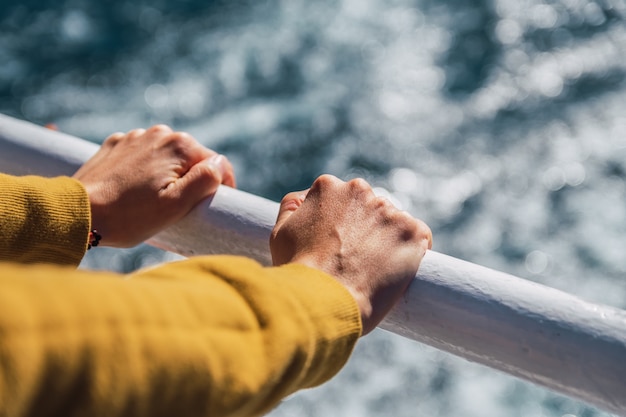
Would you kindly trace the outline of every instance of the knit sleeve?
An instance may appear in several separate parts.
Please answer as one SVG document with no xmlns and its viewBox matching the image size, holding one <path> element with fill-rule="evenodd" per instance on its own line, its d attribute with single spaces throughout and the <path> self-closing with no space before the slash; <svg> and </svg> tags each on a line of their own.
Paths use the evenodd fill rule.
<svg viewBox="0 0 626 417">
<path fill-rule="evenodd" d="M 287 395 L 303 388 L 317 385 L 329 379 L 345 364 L 361 332 L 358 307 L 348 291 L 331 277 L 302 265 L 265 268 L 251 260 L 237 257 L 221 256 L 195 258 L 139 272 L 125 279 L 109 273 L 96 273 L 46 265 L 28 266 L 0 264 L 0 415 L 45 417 L 50 416 L 193 416 L 232 417 L 259 416 L 267 412 Z"/>
<path fill-rule="evenodd" d="M 12 261 L 22 263 L 51 263 L 63 265 L 78 265 L 85 252 L 90 224 L 90 207 L 87 194 L 83 186 L 76 180 L 66 177 L 60 177 L 51 179 L 34 176 L 16 177 L 0 173 L 0 261 Z"/>
</svg>

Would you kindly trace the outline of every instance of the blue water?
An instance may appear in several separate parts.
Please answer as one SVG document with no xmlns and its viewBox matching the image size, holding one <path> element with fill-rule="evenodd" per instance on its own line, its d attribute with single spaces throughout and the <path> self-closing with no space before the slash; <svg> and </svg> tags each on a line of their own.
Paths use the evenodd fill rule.
<svg viewBox="0 0 626 417">
<path fill-rule="evenodd" d="M 191 132 L 203 143 L 227 154 L 236 167 L 240 188 L 275 200 L 293 189 L 305 188 L 320 173 L 331 173 L 343 178 L 364 177 L 404 208 L 431 224 L 436 250 L 568 291 L 592 301 L 626 308 L 626 59 L 626 3 L 622 0 L 584 1 L 492 0 L 362 0 L 168 1 L 4 0 L 0 6 L 0 112 L 41 123 L 55 122 L 61 130 L 98 142 L 113 132 L 163 122 Z M 361 341 L 347 367 L 328 385 L 289 397 L 271 416 L 465 416 L 607 417 L 596 409 L 379 330 Z M 156 250 L 143 248 L 130 251 L 103 250 L 89 255 L 85 266 L 130 270 L 169 258 Z"/>
</svg>

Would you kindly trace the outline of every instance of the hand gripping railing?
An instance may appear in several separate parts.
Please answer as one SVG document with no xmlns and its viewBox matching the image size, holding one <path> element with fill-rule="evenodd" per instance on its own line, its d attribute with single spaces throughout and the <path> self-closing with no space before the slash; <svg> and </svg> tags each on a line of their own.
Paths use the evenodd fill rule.
<svg viewBox="0 0 626 417">
<path fill-rule="evenodd" d="M 626 415 L 626 311 L 591 303 L 554 289 L 431 251 L 423 259 L 419 272 L 403 298 L 381 325 L 384 329 L 582 400 L 613 413 Z M 251 194 L 221 186 L 215 196 L 203 202 L 184 219 L 155 237 L 147 243 L 187 256 L 214 253 L 225 253 L 249 256 L 265 264 L 270 264 L 268 238 L 278 210 L 278 204 Z M 34 174 L 47 176 L 70 175 L 98 149 L 96 145 L 73 137 L 0 115 L 0 171 L 17 175 Z"/>
</svg>

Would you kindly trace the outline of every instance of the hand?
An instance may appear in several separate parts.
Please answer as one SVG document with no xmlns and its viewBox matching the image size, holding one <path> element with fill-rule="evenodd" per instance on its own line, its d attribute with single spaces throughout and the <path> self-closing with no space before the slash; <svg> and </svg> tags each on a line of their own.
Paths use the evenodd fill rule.
<svg viewBox="0 0 626 417">
<path fill-rule="evenodd" d="M 156 125 L 147 130 L 139 129 L 125 133 L 116 133 L 107 138 L 98 152 L 72 176 L 82 182 L 86 189 L 91 203 L 92 225 L 102 236 L 101 245 L 119 247 L 130 247 L 140 243 L 182 218 L 198 203 L 215 192 L 221 183 L 234 187 L 235 179 L 232 167 L 226 158 L 202 146 L 190 135 L 180 132 L 173 132 L 168 126 Z"/>
<path fill-rule="evenodd" d="M 375 196 L 370 186 L 363 180 L 353 180 L 347 183 L 326 174 L 318 178 L 308 191 L 288 194 L 282 200 L 279 215 L 270 239 L 270 247 L 274 265 L 296 262 L 318 269 L 333 276 L 350 291 L 359 306 L 363 325 L 363 334 L 367 334 L 376 327 L 401 296 L 408 285 L 416 275 L 420 262 L 426 251 L 432 247 L 432 233 L 426 224 L 395 208 L 388 200 Z"/>
</svg>

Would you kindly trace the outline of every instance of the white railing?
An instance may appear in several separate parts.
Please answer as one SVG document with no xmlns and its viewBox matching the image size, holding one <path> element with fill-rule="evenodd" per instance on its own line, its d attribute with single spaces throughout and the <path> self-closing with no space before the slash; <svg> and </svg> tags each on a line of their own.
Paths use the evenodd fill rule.
<svg viewBox="0 0 626 417">
<path fill-rule="evenodd" d="M 431 251 L 425 256 L 417 276 L 403 298 L 380 327 L 395 333 L 538 384 L 553 390 L 582 400 L 613 413 L 626 415 L 626 311 L 591 303 L 557 290 Z M 221 186 L 214 197 L 203 202 L 184 219 L 147 243 L 187 256 L 214 253 L 225 253 L 249 256 L 265 264 L 270 264 L 268 238 L 278 210 L 278 204 L 251 194 Z M 97 150 L 97 146 L 83 140 L 0 115 L 0 171 L 17 175 L 34 174 L 47 176 L 70 175 Z"/>
</svg>

